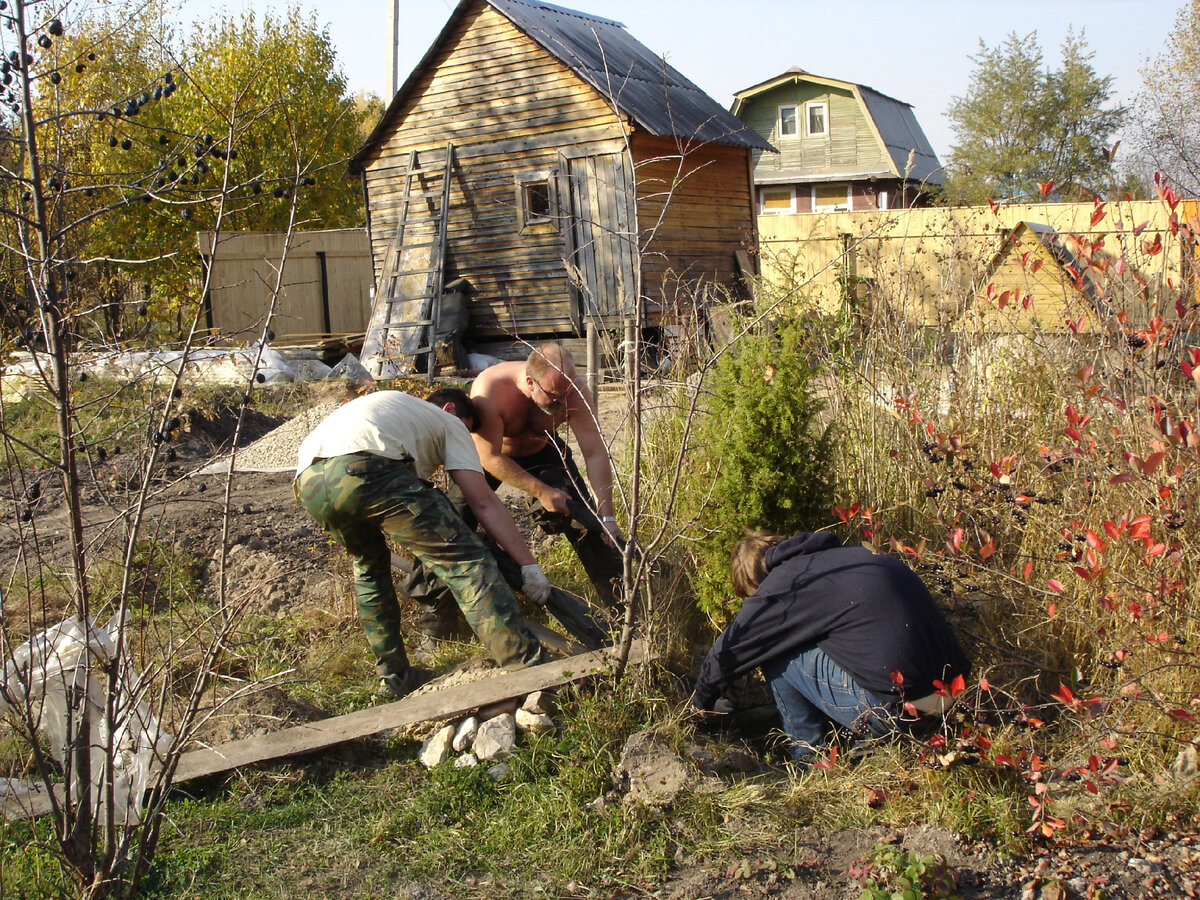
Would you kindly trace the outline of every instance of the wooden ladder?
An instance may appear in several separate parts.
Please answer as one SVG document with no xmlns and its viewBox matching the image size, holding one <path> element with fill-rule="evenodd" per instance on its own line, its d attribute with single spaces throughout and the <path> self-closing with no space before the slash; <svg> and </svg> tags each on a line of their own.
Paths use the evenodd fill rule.
<svg viewBox="0 0 1200 900">
<path fill-rule="evenodd" d="M 453 144 L 447 143 L 442 161 L 436 152 L 414 150 L 409 153 L 395 228 L 386 251 L 370 320 L 365 335 L 361 361 L 375 378 L 415 373 L 418 357 L 426 356 L 426 376 L 431 381 L 436 370 L 436 336 L 444 279 L 445 252 L 451 176 L 454 158 Z"/>
</svg>

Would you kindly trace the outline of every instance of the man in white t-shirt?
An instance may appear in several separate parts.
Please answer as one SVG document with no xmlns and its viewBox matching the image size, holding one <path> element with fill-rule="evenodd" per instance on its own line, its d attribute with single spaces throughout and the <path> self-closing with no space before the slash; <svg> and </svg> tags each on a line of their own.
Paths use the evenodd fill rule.
<svg viewBox="0 0 1200 900">
<path fill-rule="evenodd" d="M 400 631 L 400 611 L 393 582 L 389 536 L 450 588 L 466 620 L 492 656 L 503 665 L 534 665 L 546 661 L 546 653 L 521 616 L 514 596 L 480 537 L 462 519 L 448 499 L 426 480 L 442 465 L 485 530 L 521 565 L 522 591 L 536 602 L 544 602 L 552 588 L 507 510 L 487 484 L 469 429 L 477 423 L 473 403 L 462 390 L 446 387 L 424 400 L 396 391 L 380 391 L 352 400 L 326 418 L 300 445 L 295 490 L 298 501 L 331 537 L 346 548 L 352 559 L 358 609 L 384 688 L 397 698 L 416 688 L 430 674 L 410 666 Z"/>
</svg>

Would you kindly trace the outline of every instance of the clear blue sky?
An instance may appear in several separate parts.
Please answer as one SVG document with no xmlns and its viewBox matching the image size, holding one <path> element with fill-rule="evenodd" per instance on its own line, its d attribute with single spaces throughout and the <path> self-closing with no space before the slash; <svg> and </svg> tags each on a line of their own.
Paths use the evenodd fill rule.
<svg viewBox="0 0 1200 900">
<path fill-rule="evenodd" d="M 980 38 L 993 47 L 1011 33 L 1037 32 L 1048 65 L 1055 66 L 1068 26 L 1085 33 L 1098 74 L 1114 76 L 1116 97 L 1128 103 L 1140 88 L 1139 66 L 1159 53 L 1183 0 L 663 0 L 558 0 L 557 4 L 619 21 L 642 43 L 661 56 L 726 108 L 735 92 L 798 66 L 815 74 L 863 84 L 913 105 L 919 120 L 939 156 L 947 156 L 954 138 L 944 114 L 953 96 L 965 94 Z M 311 10 L 331 34 L 352 91 L 366 90 L 387 98 L 390 94 L 388 11 L 392 0 L 295 0 L 300 9 Z M 398 54 L 401 83 L 423 56 L 457 5 L 455 0 L 400 0 L 402 26 Z M 181 0 L 183 21 L 202 19 L 218 8 L 231 12 L 288 8 L 287 0 Z"/>
</svg>

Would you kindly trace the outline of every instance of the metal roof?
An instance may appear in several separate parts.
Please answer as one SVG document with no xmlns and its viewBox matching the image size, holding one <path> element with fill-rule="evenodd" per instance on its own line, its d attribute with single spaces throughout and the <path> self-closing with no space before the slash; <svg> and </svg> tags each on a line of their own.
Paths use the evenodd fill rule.
<svg viewBox="0 0 1200 900">
<path fill-rule="evenodd" d="M 861 84 L 859 90 L 869 115 L 873 120 L 897 171 L 906 178 L 939 185 L 944 182 L 942 167 L 931 145 L 917 121 L 911 105 L 885 95 Z M 912 158 L 911 169 L 908 161 L 911 152 Z"/>
<path fill-rule="evenodd" d="M 620 22 L 533 0 L 461 0 L 436 40 L 393 99 L 379 124 L 350 161 L 353 170 L 376 144 L 392 115 L 400 106 L 416 81 L 416 76 L 434 56 L 435 51 L 472 4 L 485 3 L 507 18 L 511 23 L 613 103 L 638 126 L 653 135 L 774 151 L 769 142 L 710 98 L 701 89 L 631 36 Z"/>
<path fill-rule="evenodd" d="M 631 36 L 621 23 L 533 0 L 484 0 L 603 95 L 610 98 L 643 129 L 657 136 L 676 137 L 770 150 L 770 142 L 745 125 L 657 55 Z"/>
</svg>

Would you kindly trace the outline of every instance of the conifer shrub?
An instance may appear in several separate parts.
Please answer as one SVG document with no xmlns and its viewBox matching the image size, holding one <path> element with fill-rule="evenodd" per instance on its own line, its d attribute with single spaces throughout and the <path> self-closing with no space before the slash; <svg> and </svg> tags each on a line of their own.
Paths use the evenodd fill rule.
<svg viewBox="0 0 1200 900">
<path fill-rule="evenodd" d="M 699 608 L 719 625 L 733 613 L 728 576 L 729 554 L 734 543 L 749 529 L 762 527 L 784 533 L 818 528 L 828 523 L 834 490 L 834 437 L 831 425 L 823 417 L 824 404 L 815 391 L 816 366 L 809 359 L 806 330 L 798 320 L 787 320 L 768 330 L 748 333 L 716 361 L 696 425 L 696 448 L 688 457 L 689 495 L 700 504 L 696 517 L 698 535 L 692 580 Z"/>
</svg>

